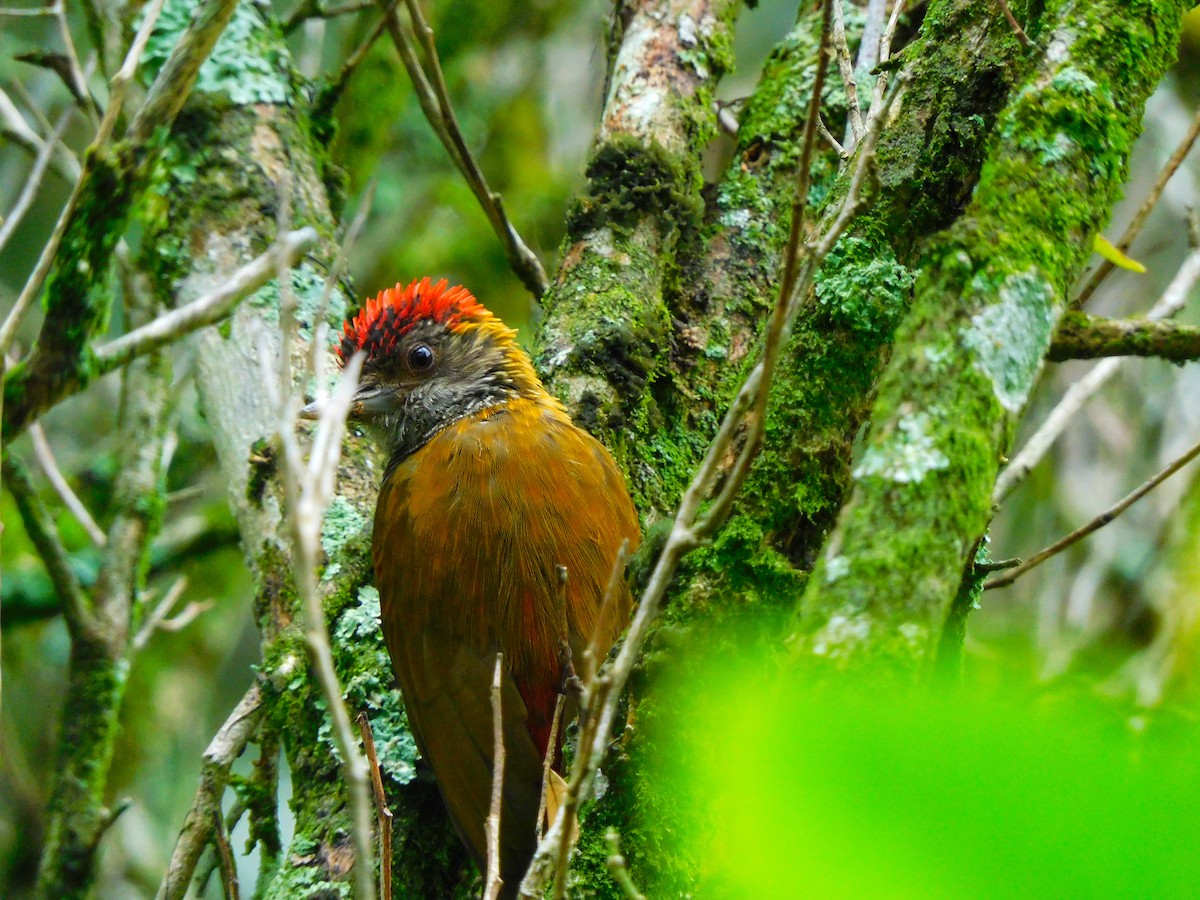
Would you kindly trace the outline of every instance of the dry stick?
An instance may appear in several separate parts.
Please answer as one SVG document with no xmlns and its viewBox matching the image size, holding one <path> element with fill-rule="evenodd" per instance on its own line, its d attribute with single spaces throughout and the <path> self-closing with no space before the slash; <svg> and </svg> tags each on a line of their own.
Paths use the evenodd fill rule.
<svg viewBox="0 0 1200 900">
<path fill-rule="evenodd" d="M 984 590 L 1003 587 L 1011 584 L 1019 577 L 1083 538 L 1114 520 L 1130 506 L 1200 455 L 1200 441 L 1106 511 L 1038 553 L 1001 577 L 990 580 L 984 584 Z"/>
<path fill-rule="evenodd" d="M 17 328 L 28 311 L 53 263 L 70 217 L 79 201 L 85 179 L 81 172 L 33 271 L 28 278 L 20 294 L 0 328 L 0 357 L 6 355 L 15 337 Z M 143 21 L 120 69 L 112 79 L 108 106 L 89 150 L 97 149 L 107 141 L 122 109 L 128 89 L 165 0 L 153 0 L 146 9 Z"/>
<path fill-rule="evenodd" d="M 4 248 L 30 208 L 37 193 L 67 125 L 74 111 L 72 107 L 63 113 L 48 139 L 44 142 L 25 181 L 18 199 L 0 227 L 0 252 Z"/>
<path fill-rule="evenodd" d="M 286 234 L 274 245 L 255 259 L 240 268 L 215 290 L 136 329 L 98 348 L 94 355 L 98 371 L 104 373 L 127 364 L 135 358 L 177 340 L 184 335 L 217 322 L 226 317 L 240 301 L 254 292 L 276 276 L 280 254 L 293 264 L 317 243 L 318 237 L 314 229 L 307 227 Z"/>
<path fill-rule="evenodd" d="M 239 900 L 239 892 L 236 868 L 233 861 L 232 854 L 221 813 L 219 809 L 213 811 L 213 836 L 216 847 L 222 878 L 222 884 L 226 900 Z"/>
<path fill-rule="evenodd" d="M 551 725 L 550 736 L 544 756 L 543 763 L 543 776 L 539 800 L 539 807 L 535 832 L 538 842 L 543 838 L 550 779 L 550 774 L 559 744 L 558 736 L 561 717 L 565 702 L 565 694 L 560 692 L 557 697 Z"/>
<path fill-rule="evenodd" d="M 364 357 L 358 352 L 348 361 L 330 402 L 321 410 L 307 466 L 295 432 L 296 416 L 300 404 L 290 389 L 290 363 L 280 363 L 289 390 L 285 399 L 275 379 L 280 373 L 270 371 L 268 362 L 264 360 L 267 389 L 275 406 L 283 411 L 278 431 L 285 464 L 282 470 L 296 561 L 295 573 L 304 619 L 304 633 L 311 661 L 332 721 L 334 738 L 343 762 L 343 772 L 349 794 L 355 855 L 355 892 L 359 900 L 374 900 L 375 887 L 371 864 L 371 818 L 368 765 L 354 738 L 351 722 L 333 663 L 331 646 L 316 577 L 323 514 L 331 498 L 348 413 Z M 286 325 L 291 313 L 281 300 L 281 325 L 285 336 L 295 328 Z M 291 344 L 285 341 L 281 346 L 281 356 L 289 357 Z M 281 292 L 290 275 L 285 269 L 280 280 Z"/>
<path fill-rule="evenodd" d="M 358 718 L 359 729 L 367 756 L 376 804 L 381 850 L 380 872 L 381 894 L 382 900 L 392 900 L 392 823 L 393 815 L 387 802 L 382 779 L 382 775 L 370 722 L 365 712 L 360 712 Z"/>
<path fill-rule="evenodd" d="M 381 17 L 367 37 L 347 58 L 328 90 L 324 92 L 322 103 L 326 109 L 333 105 L 342 94 L 352 76 L 375 43 L 388 27 L 388 17 L 398 4 L 400 0 L 390 0 L 388 13 Z M 374 6 L 374 0 L 369 0 L 368 6 Z"/>
<path fill-rule="evenodd" d="M 1145 200 L 1132 219 L 1120 239 L 1116 242 L 1115 247 L 1120 253 L 1128 253 L 1134 241 L 1140 233 L 1150 213 L 1157 204 L 1167 184 L 1189 154 L 1200 135 L 1200 108 L 1198 108 L 1186 134 L 1160 171 L 1155 182 Z M 1082 308 L 1091 298 L 1099 286 L 1115 270 L 1115 264 L 1105 258 L 1095 270 L 1070 304 L 1072 309 Z"/>
<path fill-rule="evenodd" d="M 0 88 L 0 136 L 18 145 L 36 157 L 41 152 L 44 142 L 34 129 L 27 123 L 9 96 Z M 62 148 L 52 159 L 51 168 L 58 176 L 68 183 L 73 183 L 80 171 L 78 160 L 74 159 L 68 148 Z"/>
<path fill-rule="evenodd" d="M 362 0 L 358 2 L 347 3 L 336 7 L 322 8 L 317 0 L 305 0 L 299 4 L 282 24 L 283 31 L 285 35 L 289 34 L 306 21 L 315 18 L 330 19 L 367 10 L 374 6 L 373 0 Z"/>
<path fill-rule="evenodd" d="M 849 159 L 850 153 L 837 139 L 828 129 L 822 118 L 819 118 L 817 124 L 818 133 L 827 141 L 843 161 Z"/>
<path fill-rule="evenodd" d="M 857 71 L 869 72 L 878 63 L 882 37 L 888 17 L 888 0 L 867 0 L 865 20 L 858 55 L 855 61 L 855 67 Z"/>
<path fill-rule="evenodd" d="M 521 238 L 505 212 L 500 195 L 489 189 L 482 171 L 466 143 L 451 104 L 433 37 L 433 31 L 426 21 L 417 0 L 405 0 L 415 35 L 425 57 L 425 66 L 421 65 L 414 47 L 414 38 L 405 29 L 397 12 L 389 6 L 388 0 L 377 0 L 377 4 L 387 19 L 387 26 L 411 80 L 421 106 L 427 119 L 471 189 L 503 246 L 511 268 L 535 297 L 540 298 L 548 288 L 549 282 L 541 263 Z"/>
<path fill-rule="evenodd" d="M 106 540 L 106 536 L 79 497 L 72 489 L 58 466 L 53 451 L 39 422 L 33 422 L 29 428 L 35 458 L 46 477 L 64 504 L 80 524 L 96 547 L 104 547 Z"/>
<path fill-rule="evenodd" d="M 321 363 L 328 352 L 326 336 L 328 330 L 327 315 L 334 288 L 346 267 L 349 255 L 364 226 L 374 199 L 378 181 L 372 179 L 368 185 L 355 215 L 326 277 L 313 319 L 311 349 L 308 374 L 316 384 L 316 395 L 315 400 L 319 403 L 324 401 L 324 382 L 318 375 L 321 370 Z"/>
<path fill-rule="evenodd" d="M 859 102 L 853 64 L 851 59 L 845 30 L 844 9 L 844 0 L 834 0 L 832 5 L 833 25 L 833 41 L 836 52 L 840 75 L 847 95 L 848 111 L 848 123 L 850 130 L 846 143 L 852 149 L 863 136 L 864 126 L 861 109 Z"/>
<path fill-rule="evenodd" d="M 657 561 L 625 639 L 608 674 L 597 678 L 589 698 L 590 707 L 598 712 L 587 716 L 579 742 L 579 755 L 571 777 L 562 811 L 542 840 L 520 889 L 520 897 L 535 898 L 545 883 L 547 862 L 555 862 L 554 898 L 561 897 L 565 883 L 566 861 L 569 850 L 569 822 L 582 796 L 590 789 L 596 771 L 608 751 L 608 740 L 620 698 L 680 559 L 720 525 L 722 513 L 716 509 L 729 502 L 724 491 L 701 522 L 697 521 L 700 506 L 713 484 L 745 413 L 769 387 L 771 371 L 764 361 L 755 366 L 733 401 L 696 474 L 684 494 L 671 531 Z M 791 280 L 794 286 L 787 296 L 790 314 L 774 317 L 772 327 L 786 329 L 799 309 L 799 299 L 806 298 L 818 267 L 855 215 L 880 128 L 891 105 L 902 92 L 902 83 L 885 103 L 876 104 L 871 111 L 856 167 L 849 187 L 821 240 L 813 247 Z M 811 116 L 805 139 L 810 142 L 816 127 Z M 727 487 L 742 467 L 740 462 L 727 480 Z"/>
<path fill-rule="evenodd" d="M 64 55 L 68 65 L 69 85 L 71 92 L 88 115 L 94 126 L 98 127 L 101 108 L 91 93 L 71 35 L 63 0 L 56 0 L 52 8 L 66 51 Z"/>
<path fill-rule="evenodd" d="M 187 587 L 188 583 L 186 576 L 179 576 L 172 584 L 163 598 L 155 607 L 139 629 L 131 644 L 133 652 L 137 653 L 147 645 L 152 635 L 166 619 L 170 611 L 182 596 Z"/>
<path fill-rule="evenodd" d="M 1070 386 L 1042 424 L 1000 474 L 993 492 L 993 504 L 999 504 L 1018 486 L 1049 450 L 1071 419 L 1120 368 L 1125 358 L 1107 358 L 1098 363 L 1082 378 Z M 1175 315 L 1185 304 L 1192 289 L 1200 279 L 1200 247 L 1191 252 L 1159 299 L 1146 315 L 1148 321 L 1159 321 Z"/>
<path fill-rule="evenodd" d="M 498 900 L 503 883 L 500 876 L 500 854 L 499 845 L 505 754 L 501 692 L 503 669 L 503 653 L 497 651 L 491 690 L 494 750 L 491 796 L 489 814 L 485 822 L 487 845 L 487 868 L 483 900 Z"/>
<path fill-rule="evenodd" d="M 256 683 L 250 687 L 223 724 L 205 750 L 196 793 L 172 853 L 171 860 L 157 893 L 157 900 L 181 900 L 186 893 L 191 878 L 203 850 L 208 844 L 213 822 L 212 815 L 220 810 L 221 799 L 234 761 L 239 757 L 259 726 L 264 710 L 260 685 Z"/>
<path fill-rule="evenodd" d="M 620 851 L 620 836 L 615 828 L 610 827 L 606 833 L 606 841 L 609 847 L 609 854 L 607 858 L 607 864 L 613 879 L 622 890 L 627 900 L 646 900 L 645 895 L 640 892 L 633 881 L 627 867 L 625 858 Z"/>
<path fill-rule="evenodd" d="M 1009 24 L 1016 36 L 1025 47 L 1032 47 L 1033 43 L 1014 16 L 1006 0 L 996 0 Z"/>
<path fill-rule="evenodd" d="M 44 565 L 63 607 L 64 618 L 71 634 L 88 633 L 94 628 L 90 599 L 71 567 L 69 554 L 62 542 L 54 521 L 40 500 L 24 465 L 9 451 L 0 458 L 0 467 L 4 483 L 14 500 L 26 531 Z"/>
</svg>

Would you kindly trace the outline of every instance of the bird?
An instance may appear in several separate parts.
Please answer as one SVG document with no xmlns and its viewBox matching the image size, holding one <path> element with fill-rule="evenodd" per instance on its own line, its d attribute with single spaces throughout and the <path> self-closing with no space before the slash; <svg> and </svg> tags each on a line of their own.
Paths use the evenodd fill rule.
<svg viewBox="0 0 1200 900">
<path fill-rule="evenodd" d="M 494 746 L 492 684 L 499 653 L 504 756 L 499 843 L 500 897 L 514 897 L 534 853 L 546 755 L 553 760 L 554 795 L 563 788 L 561 750 L 564 726 L 553 729 L 554 714 L 571 659 L 579 660 L 590 645 L 602 661 L 628 623 L 633 599 L 623 577 L 606 599 L 606 591 L 623 547 L 632 553 L 640 539 L 639 521 L 623 476 L 605 446 L 573 422 L 563 404 L 546 390 L 514 332 L 463 287 L 425 278 L 380 292 L 344 325 L 337 354 L 342 367 L 358 352 L 364 359 L 349 417 L 380 443 L 387 459 L 374 517 L 371 550 L 383 633 L 417 747 L 431 767 L 450 819 L 481 872 L 487 867 L 485 822 L 491 806 Z"/>
</svg>

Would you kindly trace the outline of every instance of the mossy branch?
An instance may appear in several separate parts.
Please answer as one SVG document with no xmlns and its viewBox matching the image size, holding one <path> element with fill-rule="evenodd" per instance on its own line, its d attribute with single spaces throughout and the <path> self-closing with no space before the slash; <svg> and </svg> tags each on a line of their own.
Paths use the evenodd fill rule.
<svg viewBox="0 0 1200 900">
<path fill-rule="evenodd" d="M 1002 113 L 971 202 L 960 219 L 929 246 L 909 317 L 901 330 L 873 408 L 873 432 L 856 468 L 852 493 L 803 596 L 795 648 L 800 658 L 844 667 L 885 666 L 898 677 L 928 672 L 965 564 L 991 515 L 991 492 L 1001 460 L 1046 353 L 1069 286 L 1087 258 L 1092 236 L 1106 219 L 1119 190 L 1146 99 L 1173 58 L 1184 4 L 1175 0 L 1129 3 L 1111 1 L 1081 8 L 1070 2 L 1051 3 L 1027 29 L 1042 48 L 1038 67 Z"/>
<path fill-rule="evenodd" d="M 1188 362 L 1200 359 L 1200 326 L 1184 325 L 1168 321 L 1151 321 L 1143 319 L 1114 319 L 1077 312 L 1068 312 L 1060 321 L 1047 358 L 1054 362 L 1076 359 L 1093 359 L 1118 356 L 1152 357 L 1178 362 Z"/>
</svg>

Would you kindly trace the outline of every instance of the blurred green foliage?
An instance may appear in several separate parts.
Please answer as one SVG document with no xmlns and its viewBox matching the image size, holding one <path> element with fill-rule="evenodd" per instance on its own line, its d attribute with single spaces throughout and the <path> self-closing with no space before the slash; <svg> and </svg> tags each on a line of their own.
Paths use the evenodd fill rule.
<svg viewBox="0 0 1200 900">
<path fill-rule="evenodd" d="M 1195 897 L 1195 848 L 1200 845 L 1200 758 L 1195 754 L 1193 727 L 1173 728 L 1126 717 L 1086 696 L 1047 698 L 969 688 L 917 698 L 858 684 L 857 689 L 806 690 L 802 672 L 752 665 L 732 669 L 727 663 L 709 668 L 707 677 L 675 685 L 678 741 L 663 756 L 673 761 L 660 775 L 690 801 L 690 820 L 681 823 L 681 841 L 708 867 L 697 895 L 709 898 L 889 897 L 894 898 L 1008 898 Z"/>
</svg>

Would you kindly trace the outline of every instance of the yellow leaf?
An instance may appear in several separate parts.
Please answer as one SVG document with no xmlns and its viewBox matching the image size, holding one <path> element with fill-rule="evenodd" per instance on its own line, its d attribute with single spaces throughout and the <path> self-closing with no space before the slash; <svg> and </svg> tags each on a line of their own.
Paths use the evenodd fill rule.
<svg viewBox="0 0 1200 900">
<path fill-rule="evenodd" d="M 1143 264 L 1127 256 L 1118 249 L 1102 235 L 1097 234 L 1094 241 L 1093 250 L 1105 259 L 1117 266 L 1124 269 L 1139 273 L 1145 273 L 1146 269 Z"/>
</svg>

